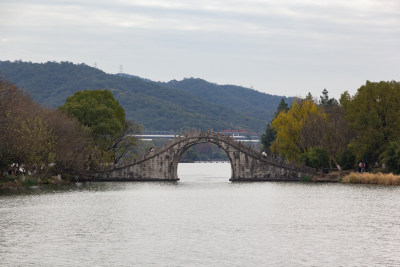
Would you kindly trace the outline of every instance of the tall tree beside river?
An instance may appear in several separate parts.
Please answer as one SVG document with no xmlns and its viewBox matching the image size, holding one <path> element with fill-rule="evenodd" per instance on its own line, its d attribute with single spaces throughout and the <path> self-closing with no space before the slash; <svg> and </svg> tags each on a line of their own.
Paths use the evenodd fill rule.
<svg viewBox="0 0 400 267">
<path fill-rule="evenodd" d="M 271 125 L 271 123 L 268 123 L 267 126 L 265 133 L 262 135 L 261 139 L 261 143 L 265 151 L 269 154 L 271 154 L 271 146 L 272 142 L 276 139 L 276 131 Z M 274 119 L 282 112 L 286 112 L 290 109 L 288 105 L 282 97 L 280 104 L 278 106 L 273 118 Z"/>
<path fill-rule="evenodd" d="M 17 87 L 9 82 L 0 80 L 0 176 L 4 172 L 10 170 L 11 165 L 15 163 L 19 166 L 23 166 L 26 171 L 35 175 L 40 179 L 58 174 L 81 175 L 86 170 L 89 163 L 88 156 L 95 153 L 92 145 L 91 138 L 78 121 L 67 116 L 59 111 L 46 109 L 33 101 L 29 96 L 25 94 Z"/>
<path fill-rule="evenodd" d="M 138 141 L 134 134 L 138 132 L 140 128 L 136 123 L 128 122 L 125 118 L 125 111 L 109 90 L 86 90 L 77 92 L 72 96 L 67 98 L 65 104 L 58 109 L 71 115 L 84 125 L 89 128 L 97 146 L 103 153 L 101 161 L 113 162 L 116 165 L 122 157 L 123 158 L 130 148 L 135 146 Z"/>
<path fill-rule="evenodd" d="M 272 143 L 272 150 L 277 153 L 283 155 L 288 159 L 306 163 L 307 165 L 318 168 L 329 166 L 331 160 L 339 170 L 341 166 L 336 158 L 346 147 L 349 141 L 351 134 L 348 128 L 344 115 L 343 109 L 339 106 L 337 100 L 328 98 L 328 91 L 324 89 L 319 106 L 314 101 L 310 93 L 306 99 L 298 99 L 293 102 L 292 106 L 288 111 L 284 111 L 277 114 L 272 122 L 272 128 L 276 133 L 276 138 Z"/>
<path fill-rule="evenodd" d="M 366 84 L 361 86 L 358 90 L 356 94 L 352 97 L 346 92 L 342 94 L 340 102 L 345 111 L 347 120 L 356 133 L 357 138 L 352 139 L 351 145 L 358 158 L 366 158 L 370 161 L 378 161 L 381 154 L 389 147 L 391 142 L 399 142 L 400 140 L 400 83 L 395 81 L 387 82 L 383 81 L 379 82 L 371 82 L 367 81 Z"/>
<path fill-rule="evenodd" d="M 328 90 L 324 90 L 318 106 L 309 95 L 305 100 L 294 102 L 290 110 L 279 114 L 272 122 L 272 126 L 278 134 L 272 145 L 273 150 L 289 159 L 308 163 L 306 159 L 313 158 L 306 155 L 316 151 L 329 153 L 330 160 L 340 169 L 338 157 L 342 159 L 342 163 L 349 167 L 355 162 L 343 162 L 344 158 L 351 159 L 351 153 L 355 154 L 355 159 L 369 161 L 370 163 L 379 161 L 387 163 L 391 171 L 398 172 L 400 163 L 396 163 L 399 154 L 398 149 L 400 142 L 400 83 L 395 81 L 387 82 L 371 82 L 367 81 L 365 85 L 362 85 L 354 96 L 350 96 L 347 91 L 342 94 L 339 105 L 336 100 L 328 98 Z"/>
<path fill-rule="evenodd" d="M 16 155 L 13 151 L 13 147 L 16 142 L 16 136 L 12 133 L 17 115 L 24 105 L 22 103 L 30 101 L 29 97 L 23 93 L 19 88 L 7 81 L 0 80 L 0 168 L 1 174 L 9 165 L 17 160 Z"/>
<path fill-rule="evenodd" d="M 272 122 L 272 126 L 276 131 L 276 138 L 272 143 L 271 150 L 285 156 L 288 160 L 298 160 L 300 156 L 307 152 L 311 148 L 316 145 L 316 139 L 314 138 L 315 132 L 305 133 L 306 128 L 305 126 L 315 122 L 315 121 L 326 120 L 326 115 L 311 99 L 305 99 L 303 100 L 297 100 L 293 101 L 292 107 L 286 112 L 279 113 Z"/>
</svg>

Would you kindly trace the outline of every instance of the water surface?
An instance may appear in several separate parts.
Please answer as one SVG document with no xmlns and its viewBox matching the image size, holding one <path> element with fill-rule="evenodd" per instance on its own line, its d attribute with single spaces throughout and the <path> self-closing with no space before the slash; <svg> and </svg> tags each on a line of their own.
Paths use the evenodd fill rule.
<svg viewBox="0 0 400 267">
<path fill-rule="evenodd" d="M 0 197 L 0 262 L 2 266 L 268 266 L 400 266 L 400 191 L 398 187 L 359 185 L 292 183 L 274 182 L 252 183 L 229 183 L 230 167 L 229 163 L 208 163 L 182 164 L 177 167 L 180 181 L 168 183 L 113 182 L 105 183 L 89 183 L 70 186 L 40 188 L 8 193 L 2 190 Z"/>
</svg>

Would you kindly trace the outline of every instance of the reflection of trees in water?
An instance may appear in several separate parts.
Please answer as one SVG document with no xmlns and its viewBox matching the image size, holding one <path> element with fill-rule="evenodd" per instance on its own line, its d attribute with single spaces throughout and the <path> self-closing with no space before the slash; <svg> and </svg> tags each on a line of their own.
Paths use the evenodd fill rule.
<svg viewBox="0 0 400 267">
<path fill-rule="evenodd" d="M 191 147 L 184 153 L 181 159 L 181 162 L 208 161 L 227 161 L 229 160 L 227 155 L 226 154 L 222 149 L 215 145 L 210 143 L 205 143 L 203 144 L 198 144 Z"/>
</svg>

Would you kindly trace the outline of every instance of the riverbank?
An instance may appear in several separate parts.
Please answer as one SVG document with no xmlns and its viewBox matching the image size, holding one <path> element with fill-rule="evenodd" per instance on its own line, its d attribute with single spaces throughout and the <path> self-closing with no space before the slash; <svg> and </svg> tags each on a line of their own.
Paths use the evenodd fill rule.
<svg viewBox="0 0 400 267">
<path fill-rule="evenodd" d="M 303 177 L 301 181 L 303 182 L 324 183 L 335 183 L 358 184 L 367 184 L 390 185 L 400 185 L 400 175 L 395 175 L 391 173 L 385 174 L 380 172 L 376 173 L 361 173 L 345 171 L 335 171 L 328 174 L 321 174 L 320 176 L 310 177 Z M 62 179 L 56 176 L 41 180 L 35 177 L 25 177 L 25 179 L 21 179 L 20 177 L 9 175 L 8 176 L 0 178 L 0 189 L 10 189 L 25 188 L 42 185 L 51 184 L 55 185 L 60 184 L 66 185 L 71 183 L 71 181 L 67 179 Z M 99 181 L 95 180 L 85 179 L 85 181 Z"/>
<path fill-rule="evenodd" d="M 347 175 L 343 177 L 341 182 L 343 183 L 364 184 L 369 184 L 390 185 L 400 185 L 400 175 L 394 175 L 393 173 L 385 174 L 381 172 L 375 173 L 362 173 L 352 172 Z"/>
<path fill-rule="evenodd" d="M 10 189 L 23 188 L 45 184 L 68 184 L 71 182 L 68 180 L 64 180 L 57 176 L 53 176 L 45 179 L 40 179 L 36 177 L 32 176 L 27 176 L 24 178 L 19 177 L 11 175 L 8 175 L 4 177 L 0 177 L 0 189 Z"/>
<path fill-rule="evenodd" d="M 333 183 L 358 184 L 366 184 L 387 185 L 400 185 L 400 175 L 395 175 L 392 173 L 388 173 L 376 172 L 378 173 L 367 172 L 361 173 L 349 171 L 334 171 L 327 174 L 322 174 L 313 178 L 309 180 L 310 182 L 323 183 Z"/>
</svg>

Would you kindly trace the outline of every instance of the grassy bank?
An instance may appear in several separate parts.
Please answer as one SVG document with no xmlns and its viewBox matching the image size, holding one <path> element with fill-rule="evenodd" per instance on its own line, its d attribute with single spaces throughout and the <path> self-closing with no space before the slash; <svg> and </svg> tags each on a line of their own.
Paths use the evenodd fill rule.
<svg viewBox="0 0 400 267">
<path fill-rule="evenodd" d="M 391 185 L 400 185 L 400 175 L 395 175 L 391 173 L 387 174 L 384 174 L 380 172 L 376 173 L 362 173 L 352 172 L 347 175 L 343 177 L 342 182 L 345 183 L 349 183 L 370 184 Z"/>
</svg>

